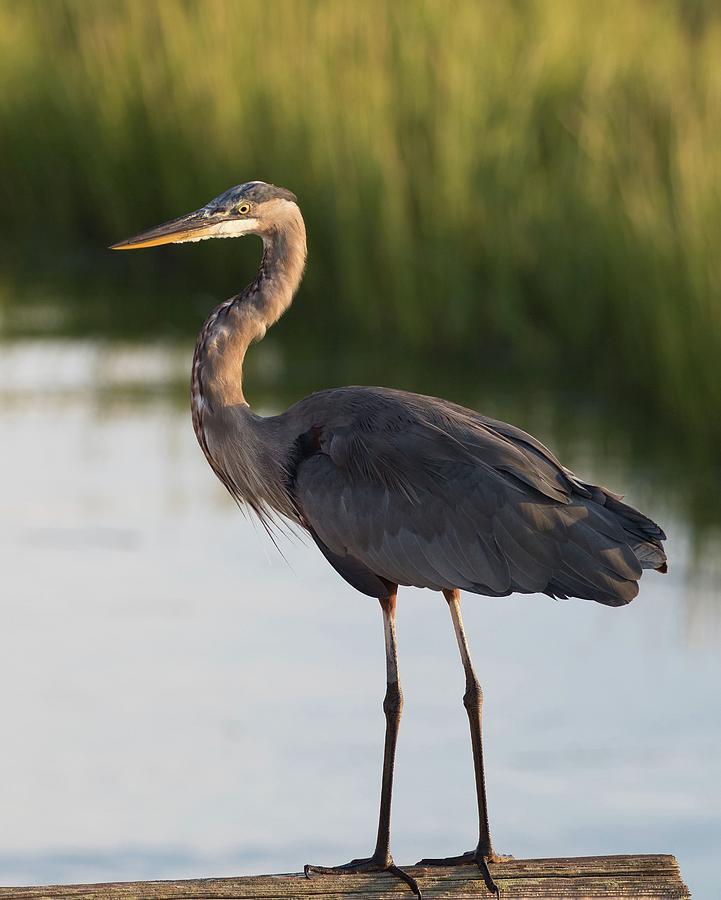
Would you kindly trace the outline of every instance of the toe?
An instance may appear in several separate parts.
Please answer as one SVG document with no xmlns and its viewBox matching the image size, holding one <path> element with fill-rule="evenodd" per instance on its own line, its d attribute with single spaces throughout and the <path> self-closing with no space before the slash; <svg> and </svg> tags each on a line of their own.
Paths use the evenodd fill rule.
<svg viewBox="0 0 721 900">
<path fill-rule="evenodd" d="M 416 880 L 409 874 L 395 865 L 391 857 L 382 860 L 373 857 L 362 859 L 355 859 L 346 864 L 332 867 L 320 866 L 305 864 L 304 873 L 307 879 L 313 874 L 327 875 L 332 874 L 339 875 L 386 872 L 399 878 L 413 890 L 418 900 L 422 900 L 422 895 Z"/>
<path fill-rule="evenodd" d="M 444 866 L 471 865 L 475 863 L 475 851 L 468 851 L 464 853 L 456 856 L 441 858 L 424 858 L 417 863 L 418 866 L 435 866 L 442 867 Z"/>
</svg>

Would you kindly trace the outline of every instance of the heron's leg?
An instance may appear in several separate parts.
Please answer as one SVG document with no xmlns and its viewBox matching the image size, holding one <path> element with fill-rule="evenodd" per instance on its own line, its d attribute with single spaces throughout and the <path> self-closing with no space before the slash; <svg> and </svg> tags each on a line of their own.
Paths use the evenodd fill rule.
<svg viewBox="0 0 721 900">
<path fill-rule="evenodd" d="M 396 631 L 396 593 L 380 601 L 383 614 L 386 662 L 387 687 L 383 705 L 386 722 L 379 817 L 376 847 L 373 856 L 391 865 L 393 864 L 390 849 L 390 825 L 392 792 L 397 741 L 403 705 L 403 697 L 399 677 Z"/>
<path fill-rule="evenodd" d="M 469 719 L 473 756 L 479 823 L 479 839 L 477 851 L 485 857 L 492 857 L 493 853 L 490 832 L 487 808 L 482 742 L 482 717 L 483 693 L 473 667 L 460 609 L 460 591 L 444 591 L 451 615 L 465 675 L 465 690 L 463 701 Z"/>
<path fill-rule="evenodd" d="M 464 670 L 466 683 L 463 701 L 469 719 L 473 756 L 479 823 L 479 840 L 476 849 L 455 857 L 440 859 L 423 859 L 417 864 L 423 866 L 445 866 L 477 863 L 481 869 L 487 886 L 492 892 L 499 894 L 498 888 L 488 868 L 488 862 L 499 862 L 510 857 L 500 857 L 493 851 L 490 832 L 487 807 L 482 742 L 482 717 L 483 693 L 473 667 L 460 609 L 460 590 L 443 590 L 444 595 L 449 607 Z"/>
<path fill-rule="evenodd" d="M 396 608 L 396 591 L 388 597 L 380 599 L 383 616 L 386 656 L 387 687 L 383 705 L 386 723 L 379 820 L 376 846 L 371 858 L 356 859 L 344 865 L 328 867 L 305 865 L 305 874 L 353 874 L 357 873 L 387 871 L 399 877 L 408 884 L 420 900 L 421 892 L 415 879 L 395 865 L 390 850 L 390 826 L 392 793 L 396 747 L 403 704 L 403 698 L 399 677 L 395 620 Z"/>
</svg>

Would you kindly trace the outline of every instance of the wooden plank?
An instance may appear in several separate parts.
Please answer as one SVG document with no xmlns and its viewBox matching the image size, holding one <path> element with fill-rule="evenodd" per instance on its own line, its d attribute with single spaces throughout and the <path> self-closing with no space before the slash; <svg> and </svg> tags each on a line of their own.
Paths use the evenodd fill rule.
<svg viewBox="0 0 721 900">
<path fill-rule="evenodd" d="M 408 887 L 395 877 L 383 873 L 375 875 L 313 876 L 309 879 L 299 874 L 212 878 L 175 881 L 127 882 L 105 884 L 0 888 L 0 900 L 178 900 L 293 900 L 297 898 L 317 898 L 321 900 L 370 900 L 410 900 L 413 896 Z M 504 900 L 605 900 L 609 898 L 643 898 L 647 900 L 688 900 L 690 894 L 682 880 L 676 860 L 672 855 L 625 855 L 619 856 L 513 860 L 490 866 Z M 426 900 L 478 900 L 490 895 L 476 867 L 427 868 L 403 867 L 417 879 Z"/>
</svg>

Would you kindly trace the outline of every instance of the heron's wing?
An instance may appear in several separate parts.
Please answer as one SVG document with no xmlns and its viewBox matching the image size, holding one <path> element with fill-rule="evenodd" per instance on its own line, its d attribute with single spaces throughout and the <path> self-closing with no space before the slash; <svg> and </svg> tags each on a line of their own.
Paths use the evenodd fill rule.
<svg viewBox="0 0 721 900">
<path fill-rule="evenodd" d="M 378 587 L 368 576 L 392 583 L 435 588 L 461 588 L 491 595 L 544 591 L 555 596 L 581 596 L 612 605 L 628 602 L 635 594 L 642 567 L 633 545 L 650 544 L 659 553 L 660 528 L 609 494 L 579 481 L 540 444 L 523 432 L 430 398 L 402 394 L 402 401 L 393 396 L 370 397 L 349 415 L 316 428 L 295 470 L 294 489 L 301 517 L 330 561 L 356 588 L 374 594 Z M 610 502 L 631 511 L 639 521 L 607 506 Z"/>
</svg>

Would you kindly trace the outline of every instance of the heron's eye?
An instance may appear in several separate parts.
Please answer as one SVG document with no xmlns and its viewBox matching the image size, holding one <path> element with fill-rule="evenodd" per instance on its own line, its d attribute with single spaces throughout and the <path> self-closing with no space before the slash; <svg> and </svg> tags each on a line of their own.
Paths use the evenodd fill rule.
<svg viewBox="0 0 721 900">
<path fill-rule="evenodd" d="M 250 203 L 242 203 L 238 206 L 237 210 L 240 215 L 246 215 L 250 210 Z"/>
</svg>

